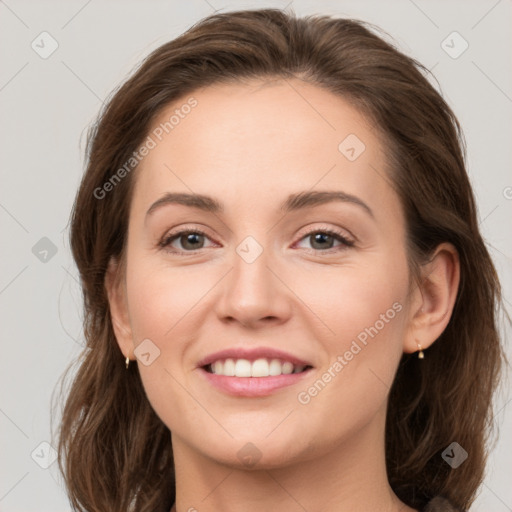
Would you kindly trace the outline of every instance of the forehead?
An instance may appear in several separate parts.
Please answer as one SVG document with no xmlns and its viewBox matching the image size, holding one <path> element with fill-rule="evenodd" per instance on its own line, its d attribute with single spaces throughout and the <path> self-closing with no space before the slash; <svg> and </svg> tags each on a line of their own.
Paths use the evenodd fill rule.
<svg viewBox="0 0 512 512">
<path fill-rule="evenodd" d="M 149 134 L 155 144 L 138 167 L 135 201 L 153 201 L 164 192 L 174 190 L 221 196 L 228 202 L 261 207 L 261 199 L 270 207 L 289 193 L 306 189 L 341 189 L 348 193 L 362 193 L 369 202 L 391 193 L 384 177 L 385 155 L 378 131 L 359 111 L 343 98 L 324 89 L 295 79 L 255 80 L 245 83 L 219 84 L 196 90 L 163 109 L 152 124 Z"/>
</svg>

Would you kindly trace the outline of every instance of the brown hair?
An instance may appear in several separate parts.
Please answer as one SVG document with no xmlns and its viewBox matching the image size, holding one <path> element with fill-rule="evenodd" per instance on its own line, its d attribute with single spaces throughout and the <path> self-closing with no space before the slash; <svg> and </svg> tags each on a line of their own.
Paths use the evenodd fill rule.
<svg viewBox="0 0 512 512">
<path fill-rule="evenodd" d="M 87 147 L 88 161 L 72 212 L 71 246 L 83 287 L 85 348 L 77 362 L 78 367 L 63 410 L 58 443 L 59 464 L 75 511 L 107 511 L 167 512 L 175 501 L 174 470 L 170 431 L 153 410 L 145 394 L 136 364 L 125 370 L 124 359 L 115 340 L 105 286 L 106 269 L 111 258 L 123 259 L 134 174 L 129 172 L 103 199 L 94 194 L 135 152 L 149 132 L 151 124 L 162 109 L 200 87 L 252 78 L 296 77 L 342 96 L 372 120 L 389 146 L 387 177 L 399 194 L 405 214 L 412 274 L 442 241 L 452 242 L 460 255 L 461 279 L 454 310 L 448 326 L 420 363 L 412 354 L 403 354 L 390 394 L 385 435 L 386 460 L 389 483 L 402 502 L 420 509 L 433 497 L 441 494 L 461 510 L 470 506 L 483 479 L 492 422 L 492 397 L 497 386 L 505 356 L 499 340 L 497 321 L 501 298 L 499 279 L 478 228 L 475 202 L 464 164 L 464 145 L 461 129 L 452 111 L 425 76 L 427 69 L 372 32 L 364 22 L 316 15 L 300 18 L 276 9 L 218 13 L 199 22 L 181 36 L 157 48 L 110 99 L 89 135 Z M 440 455 L 455 440 L 468 452 L 468 459 L 454 471 Z"/>
</svg>

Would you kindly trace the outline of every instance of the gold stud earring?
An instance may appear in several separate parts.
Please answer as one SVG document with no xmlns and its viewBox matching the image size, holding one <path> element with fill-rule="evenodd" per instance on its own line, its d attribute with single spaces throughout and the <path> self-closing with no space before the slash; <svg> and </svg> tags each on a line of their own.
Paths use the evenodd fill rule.
<svg viewBox="0 0 512 512">
<path fill-rule="evenodd" d="M 130 361 L 129 356 L 127 356 L 125 361 L 126 367 L 126 369 L 128 369 Z"/>
<path fill-rule="evenodd" d="M 417 343 L 419 349 L 418 358 L 420 359 L 424 359 L 424 353 L 422 349 L 420 344 Z"/>
</svg>

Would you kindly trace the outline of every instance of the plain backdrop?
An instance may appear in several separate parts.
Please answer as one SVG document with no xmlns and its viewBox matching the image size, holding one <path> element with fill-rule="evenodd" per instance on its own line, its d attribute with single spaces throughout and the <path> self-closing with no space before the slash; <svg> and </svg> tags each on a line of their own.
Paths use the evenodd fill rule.
<svg viewBox="0 0 512 512">
<path fill-rule="evenodd" d="M 292 8 L 299 15 L 322 13 L 356 18 L 374 23 L 390 34 L 400 49 L 433 70 L 442 93 L 458 117 L 464 129 L 468 148 L 468 170 L 478 202 L 480 225 L 499 273 L 509 314 L 511 302 L 512 134 L 512 4 L 509 0 L 449 1 L 405 0 L 385 1 L 223 1 L 219 0 L 161 1 L 115 1 L 95 0 L 40 1 L 0 0 L 0 142 L 0 222 L 2 237 L 0 292 L 2 350 L 0 360 L 1 397 L 0 402 L 0 512 L 53 512 L 70 510 L 50 442 L 50 398 L 63 371 L 82 349 L 80 290 L 68 243 L 68 218 L 83 169 L 85 133 L 107 96 L 151 50 L 182 33 L 194 23 L 213 12 L 266 7 Z M 500 427 L 500 436 L 490 456 L 487 476 L 473 510 L 484 512 L 512 511 L 512 489 L 510 482 L 512 451 L 512 397 L 508 386 L 495 402 L 495 421 Z"/>
</svg>

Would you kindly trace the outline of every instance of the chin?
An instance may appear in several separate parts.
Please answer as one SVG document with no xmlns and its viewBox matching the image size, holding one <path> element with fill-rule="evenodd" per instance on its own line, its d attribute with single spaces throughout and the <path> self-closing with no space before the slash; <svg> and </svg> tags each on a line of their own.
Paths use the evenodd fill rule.
<svg viewBox="0 0 512 512">
<path fill-rule="evenodd" d="M 198 448 L 204 455 L 215 463 L 224 465 L 232 469 L 254 471 L 287 467 L 296 463 L 308 460 L 311 456 L 311 446 L 304 445 L 302 448 L 295 439 L 286 440 L 281 437 L 271 440 L 263 435 L 256 436 L 252 438 L 246 434 L 236 439 L 232 439 L 222 445 L 218 441 L 202 449 Z M 303 436 L 300 442 L 304 442 Z"/>
</svg>

